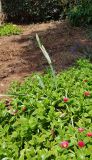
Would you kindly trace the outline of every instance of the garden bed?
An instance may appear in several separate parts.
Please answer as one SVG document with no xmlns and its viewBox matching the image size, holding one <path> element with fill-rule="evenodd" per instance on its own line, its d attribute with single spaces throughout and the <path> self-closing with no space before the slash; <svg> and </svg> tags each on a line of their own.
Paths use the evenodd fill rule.
<svg viewBox="0 0 92 160">
<path fill-rule="evenodd" d="M 53 78 L 51 73 L 43 75 L 39 74 L 34 74 L 30 77 L 25 80 L 22 84 L 18 83 L 13 83 L 8 93 L 10 98 L 8 99 L 4 98 L 2 102 L 0 100 L 0 106 L 1 110 L 0 115 L 0 159 L 2 160 L 6 159 L 9 160 L 44 160 L 67 160 L 65 159 L 74 160 L 92 160 L 92 98 L 92 64 L 85 59 L 77 61 L 76 66 L 71 68 L 66 71 L 60 73 Z"/>
<path fill-rule="evenodd" d="M 92 42 L 86 36 L 86 30 L 82 28 L 75 27 L 71 27 L 70 25 L 65 22 L 61 21 L 63 22 L 51 22 L 39 24 L 28 25 L 24 26 L 20 26 L 23 31 L 24 32 L 19 35 L 6 36 L 0 37 L 0 91 L 1 93 L 5 92 L 9 85 L 11 81 L 16 80 L 23 80 L 23 78 L 31 74 L 32 72 L 37 71 L 44 71 L 47 66 L 48 66 L 47 62 L 41 52 L 36 42 L 35 34 L 38 33 L 38 34 L 47 50 L 49 53 L 55 67 L 56 71 L 61 71 L 61 70 L 71 66 L 72 65 L 73 65 L 76 59 L 82 56 L 84 56 L 84 53 L 77 50 L 73 52 L 72 51 L 72 47 L 76 46 L 77 44 L 88 45 L 92 46 Z"/>
</svg>

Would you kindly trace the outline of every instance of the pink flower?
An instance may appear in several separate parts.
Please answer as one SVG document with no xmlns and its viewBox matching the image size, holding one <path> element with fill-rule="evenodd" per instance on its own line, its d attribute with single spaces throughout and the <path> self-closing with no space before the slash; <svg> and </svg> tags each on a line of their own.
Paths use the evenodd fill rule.
<svg viewBox="0 0 92 160">
<path fill-rule="evenodd" d="M 83 141 L 79 141 L 78 144 L 79 147 L 81 148 L 85 146 L 85 143 Z"/>
<path fill-rule="evenodd" d="M 84 94 L 84 96 L 90 96 L 90 92 L 89 91 L 85 91 Z"/>
<path fill-rule="evenodd" d="M 86 135 L 86 136 L 91 137 L 92 137 L 92 132 L 88 132 Z"/>
<path fill-rule="evenodd" d="M 69 98 L 65 97 L 63 99 L 64 102 L 68 102 L 69 100 Z"/>
<path fill-rule="evenodd" d="M 69 142 L 68 141 L 64 141 L 60 143 L 60 147 L 63 148 L 68 148 L 69 144 Z"/>
<path fill-rule="evenodd" d="M 84 130 L 84 128 L 78 128 L 79 133 L 80 132 L 83 132 Z"/>
</svg>

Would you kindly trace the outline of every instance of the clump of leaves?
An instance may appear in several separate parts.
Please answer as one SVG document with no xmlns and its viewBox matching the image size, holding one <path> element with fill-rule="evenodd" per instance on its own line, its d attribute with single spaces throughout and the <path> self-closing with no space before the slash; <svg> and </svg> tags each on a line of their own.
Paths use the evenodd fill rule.
<svg viewBox="0 0 92 160">
<path fill-rule="evenodd" d="M 87 25 L 92 23 L 92 1 L 90 0 L 86 1 L 88 0 L 85 0 L 81 1 L 69 9 L 68 15 L 68 19 L 69 19 L 72 25 L 79 26 Z"/>
<path fill-rule="evenodd" d="M 8 36 L 13 35 L 18 35 L 22 32 L 20 28 L 16 25 L 10 24 L 5 24 L 1 26 L 0 27 L 0 36 L 6 36 L 4 35 Z"/>
</svg>

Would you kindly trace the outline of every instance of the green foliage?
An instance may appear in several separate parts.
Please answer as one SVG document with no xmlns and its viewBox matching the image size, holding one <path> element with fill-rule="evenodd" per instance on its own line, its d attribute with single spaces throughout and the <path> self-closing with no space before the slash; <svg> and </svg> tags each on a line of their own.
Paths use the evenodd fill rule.
<svg viewBox="0 0 92 160">
<path fill-rule="evenodd" d="M 45 21 L 51 19 L 58 19 L 60 16 L 62 10 L 61 3 L 59 3 L 59 0 L 45 0 L 47 1 L 39 0 L 13 0 L 15 1 L 11 0 L 4 0 L 3 3 L 3 9 L 6 13 L 8 17 L 9 20 L 20 22 L 32 22 Z"/>
<path fill-rule="evenodd" d="M 17 96 L 12 97 L 11 100 L 7 101 L 0 102 L 0 109 L 1 107 L 0 116 L 0 159 L 17 160 L 61 160 L 61 159 L 66 160 L 66 159 L 73 160 L 83 160 L 81 159 L 92 160 L 92 152 L 91 148 L 92 144 L 92 139 L 86 136 L 87 131 L 92 131 L 92 64 L 85 60 L 80 60 L 77 62 L 77 66 L 70 69 L 61 73 L 56 76 L 57 88 L 55 87 L 53 78 L 50 74 L 42 75 L 38 75 L 34 74 L 30 77 L 26 79 L 24 83 L 21 84 L 17 82 L 13 83 L 10 89 L 9 94 Z M 69 147 L 64 149 L 59 146 L 60 142 L 65 140 L 69 141 Z M 78 148 L 77 143 L 79 140 L 83 140 L 85 143 L 85 148 Z M 78 128 L 81 127 L 85 129 L 83 133 L 78 133 Z M 90 91 L 90 96 L 84 96 L 84 91 Z M 63 97 L 68 97 L 69 101 L 64 103 Z"/>
<path fill-rule="evenodd" d="M 64 18 L 68 15 L 68 18 L 73 25 L 83 25 L 87 24 L 92 23 L 92 0 L 55 0 L 45 0 L 47 1 L 39 0 L 13 0 L 6 0 L 2 1 L 3 6 L 3 10 L 6 14 L 8 18 L 9 21 L 18 22 L 39 22 L 46 21 L 52 19 L 52 20 L 56 20 Z"/>
<path fill-rule="evenodd" d="M 21 29 L 15 25 L 11 24 L 5 24 L 1 26 L 0 27 L 0 36 L 3 36 L 8 35 L 6 36 L 13 35 L 17 35 L 21 33 Z"/>
<path fill-rule="evenodd" d="M 90 0 L 85 0 L 81 1 L 72 7 L 71 7 L 69 11 L 68 16 L 69 19 L 72 24 L 77 26 L 82 25 L 84 25 L 92 23 L 92 1 Z"/>
</svg>

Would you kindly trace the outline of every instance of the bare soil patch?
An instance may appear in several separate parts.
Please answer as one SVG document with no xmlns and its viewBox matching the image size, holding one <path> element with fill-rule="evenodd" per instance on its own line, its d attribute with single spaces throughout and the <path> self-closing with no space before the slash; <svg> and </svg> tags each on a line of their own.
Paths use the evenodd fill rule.
<svg viewBox="0 0 92 160">
<path fill-rule="evenodd" d="M 71 52 L 71 47 L 77 43 L 87 45 L 85 44 L 92 45 L 92 42 L 86 38 L 85 39 L 86 35 L 85 29 L 80 28 L 76 27 L 72 27 L 68 24 L 65 22 L 48 22 L 50 23 L 35 24 L 31 25 L 21 26 L 24 32 L 20 35 L 13 36 L 7 37 L 9 36 L 1 37 L 0 40 L 0 93 L 5 93 L 8 88 L 9 85 L 12 81 L 17 80 L 21 81 L 25 78 L 24 77 L 28 76 L 33 72 L 39 71 L 43 71 L 48 65 L 46 60 L 37 45 L 36 39 L 35 36 L 37 32 L 47 50 L 53 62 L 56 71 L 60 71 L 74 64 L 75 60 L 80 57 L 83 56 L 83 53 L 77 52 Z"/>
</svg>

